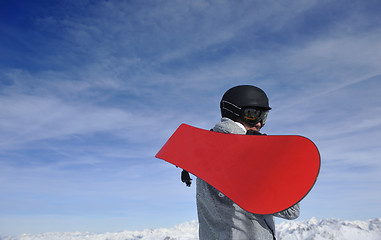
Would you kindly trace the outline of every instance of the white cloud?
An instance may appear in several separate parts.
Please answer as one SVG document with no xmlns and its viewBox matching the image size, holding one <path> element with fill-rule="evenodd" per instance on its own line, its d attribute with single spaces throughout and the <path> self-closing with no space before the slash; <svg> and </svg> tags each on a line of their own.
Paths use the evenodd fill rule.
<svg viewBox="0 0 381 240">
<path fill-rule="evenodd" d="M 59 138 L 74 134 L 86 134 L 101 131 L 123 128 L 123 124 L 127 122 L 131 122 L 131 114 L 115 109 L 107 109 L 95 108 L 84 104 L 74 105 L 55 98 L 23 95 L 15 95 L 0 99 L 2 103 L 1 110 L 4 114 L 1 121 L 2 137 L 2 144 L 7 145 L 16 142 L 22 142 L 52 138 Z"/>
</svg>

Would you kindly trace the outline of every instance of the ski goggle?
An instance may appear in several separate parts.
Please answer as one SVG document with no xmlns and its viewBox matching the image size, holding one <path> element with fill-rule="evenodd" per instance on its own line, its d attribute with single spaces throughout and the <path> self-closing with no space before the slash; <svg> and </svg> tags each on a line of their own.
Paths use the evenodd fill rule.
<svg viewBox="0 0 381 240">
<path fill-rule="evenodd" d="M 242 115 L 243 120 L 249 124 L 254 125 L 258 123 L 259 122 L 261 122 L 262 126 L 264 125 L 267 119 L 268 113 L 269 111 L 267 110 L 249 107 L 247 107 L 242 109 Z"/>
</svg>

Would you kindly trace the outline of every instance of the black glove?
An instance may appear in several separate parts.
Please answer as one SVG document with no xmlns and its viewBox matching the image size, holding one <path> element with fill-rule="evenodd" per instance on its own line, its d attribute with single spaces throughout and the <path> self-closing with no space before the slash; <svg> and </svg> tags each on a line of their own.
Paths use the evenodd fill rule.
<svg viewBox="0 0 381 240">
<path fill-rule="evenodd" d="M 191 180 L 189 173 L 185 170 L 183 170 L 181 174 L 181 181 L 185 183 L 188 186 L 186 187 L 190 187 L 191 185 L 192 178 Z"/>
</svg>

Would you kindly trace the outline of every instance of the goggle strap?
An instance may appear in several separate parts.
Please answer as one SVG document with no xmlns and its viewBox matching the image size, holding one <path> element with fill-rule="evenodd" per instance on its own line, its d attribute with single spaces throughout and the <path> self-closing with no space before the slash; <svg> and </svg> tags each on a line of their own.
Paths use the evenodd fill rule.
<svg viewBox="0 0 381 240">
<path fill-rule="evenodd" d="M 222 103 L 222 109 L 226 110 L 237 116 L 239 116 L 241 115 L 237 113 L 227 107 L 227 105 L 225 108 L 225 104 L 228 104 L 232 106 L 240 111 L 241 109 L 241 108 L 237 106 L 230 102 L 223 100 Z"/>
</svg>

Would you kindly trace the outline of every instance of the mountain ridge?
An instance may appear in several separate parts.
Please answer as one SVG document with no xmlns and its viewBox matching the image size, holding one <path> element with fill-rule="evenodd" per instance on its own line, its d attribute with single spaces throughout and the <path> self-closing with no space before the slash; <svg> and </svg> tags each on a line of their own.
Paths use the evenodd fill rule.
<svg viewBox="0 0 381 240">
<path fill-rule="evenodd" d="M 276 236 L 278 240 L 355 240 L 362 239 L 371 240 L 381 240 L 381 218 L 376 218 L 364 221 L 356 220 L 325 219 L 319 220 L 315 218 L 302 221 L 285 221 L 276 225 Z M 91 240 L 180 240 L 198 240 L 198 222 L 195 220 L 183 223 L 170 228 L 165 228 L 147 229 L 140 231 L 135 231 L 127 230 L 120 232 L 110 232 L 98 234 L 83 232 L 49 232 L 38 234 L 22 234 L 18 236 L 0 236 L 0 240 Z"/>
</svg>

